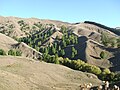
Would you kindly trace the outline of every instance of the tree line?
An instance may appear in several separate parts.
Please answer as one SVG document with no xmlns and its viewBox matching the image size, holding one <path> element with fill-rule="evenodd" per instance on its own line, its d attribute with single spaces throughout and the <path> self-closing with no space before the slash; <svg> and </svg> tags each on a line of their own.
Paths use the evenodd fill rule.
<svg viewBox="0 0 120 90">
<path fill-rule="evenodd" d="M 17 56 L 21 56 L 22 54 L 23 53 L 19 50 L 10 49 L 7 53 L 2 49 L 0 49 L 0 55 L 6 55 Z"/>
</svg>

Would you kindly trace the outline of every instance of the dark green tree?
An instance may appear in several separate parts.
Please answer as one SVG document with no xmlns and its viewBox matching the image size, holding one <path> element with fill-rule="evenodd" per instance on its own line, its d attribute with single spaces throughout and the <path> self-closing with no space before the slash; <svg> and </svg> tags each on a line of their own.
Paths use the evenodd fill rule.
<svg viewBox="0 0 120 90">
<path fill-rule="evenodd" d="M 16 56 L 21 56 L 22 54 L 23 53 L 19 50 L 16 50 Z"/>
<path fill-rule="evenodd" d="M 2 49 L 0 49 L 0 55 L 6 55 L 5 51 Z"/>
<path fill-rule="evenodd" d="M 56 53 L 56 50 L 52 45 L 51 49 L 53 49 L 51 51 L 53 55 Z"/>
<path fill-rule="evenodd" d="M 45 53 L 48 54 L 48 48 L 45 48 Z"/>
<path fill-rule="evenodd" d="M 60 56 L 64 56 L 65 54 L 65 52 L 63 48 L 61 51 L 60 49 Z"/>
<path fill-rule="evenodd" d="M 71 53 L 72 52 L 71 58 L 72 58 L 76 57 L 74 56 L 77 55 L 77 51 L 73 46 L 72 49 Z"/>
<path fill-rule="evenodd" d="M 54 63 L 57 64 L 59 64 L 58 55 L 59 54 L 55 54 L 55 59 Z"/>
<path fill-rule="evenodd" d="M 100 54 L 101 59 L 106 59 L 107 57 L 107 53 L 104 51 L 103 50 Z"/>
<path fill-rule="evenodd" d="M 61 29 L 62 33 L 66 33 L 67 32 L 67 28 L 63 25 L 62 27 L 61 25 Z"/>
<path fill-rule="evenodd" d="M 72 52 L 71 58 L 74 58 L 75 56 L 74 52 Z"/>
<path fill-rule="evenodd" d="M 58 48 L 59 52 L 61 50 L 61 46 L 59 44 Z"/>
<path fill-rule="evenodd" d="M 16 56 L 16 51 L 12 49 L 8 51 L 8 55 Z"/>
</svg>

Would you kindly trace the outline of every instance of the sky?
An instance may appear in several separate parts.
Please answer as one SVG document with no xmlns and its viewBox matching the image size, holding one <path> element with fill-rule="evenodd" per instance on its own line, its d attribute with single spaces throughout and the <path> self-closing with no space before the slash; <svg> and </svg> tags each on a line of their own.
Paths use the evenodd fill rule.
<svg viewBox="0 0 120 90">
<path fill-rule="evenodd" d="M 47 19 L 58 20 L 66 22 L 75 23 L 77 22 L 92 21 L 100 23 L 110 27 L 120 27 L 120 0 L 0 0 L 0 16 L 12 16 L 25 18 L 36 17 L 34 18 Z"/>
</svg>

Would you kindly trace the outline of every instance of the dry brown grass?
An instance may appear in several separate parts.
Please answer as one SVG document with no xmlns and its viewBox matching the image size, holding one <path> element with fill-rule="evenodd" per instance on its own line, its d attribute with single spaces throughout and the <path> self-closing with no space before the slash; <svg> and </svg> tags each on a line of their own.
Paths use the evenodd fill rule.
<svg viewBox="0 0 120 90">
<path fill-rule="evenodd" d="M 96 76 L 92 74 L 80 72 L 81 71 L 76 71 L 61 65 L 50 64 L 48 63 L 31 60 L 26 58 L 17 57 L 3 56 L 5 57 L 0 56 L 0 90 L 74 90 L 78 89 L 80 84 L 87 83 L 91 83 L 94 85 L 98 85 L 102 82 L 99 80 L 98 80 Z M 94 78 L 90 78 L 91 75 Z"/>
</svg>

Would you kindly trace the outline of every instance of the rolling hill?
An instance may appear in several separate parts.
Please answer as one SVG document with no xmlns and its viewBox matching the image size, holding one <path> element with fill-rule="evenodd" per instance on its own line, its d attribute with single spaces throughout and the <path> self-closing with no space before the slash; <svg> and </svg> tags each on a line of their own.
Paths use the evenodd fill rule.
<svg viewBox="0 0 120 90">
<path fill-rule="evenodd" d="M 92 83 L 94 86 L 99 85 L 102 83 L 95 75 L 88 73 L 84 73 L 80 71 L 76 71 L 61 65 L 50 64 L 48 63 L 36 61 L 32 59 L 23 58 L 19 57 L 3 56 L 5 57 L 0 56 L 0 90 L 32 90 L 30 89 L 37 90 L 73 90 L 80 90 L 79 85 L 85 83 Z"/>
<path fill-rule="evenodd" d="M 77 89 L 80 83 L 87 83 L 91 82 L 95 85 L 99 85 L 101 82 L 97 77 L 97 76 L 101 79 L 99 76 L 104 74 L 106 69 L 111 71 L 111 73 L 107 72 L 106 77 L 111 75 L 113 71 L 114 72 L 120 73 L 120 43 L 119 28 L 114 29 L 101 24 L 95 22 L 87 21 L 79 23 L 70 23 L 59 21 L 52 20 L 48 20 L 33 18 L 6 17 L 0 16 L 0 49 L 3 49 L 7 54 L 6 56 L 0 56 L 0 72 L 2 73 L 1 77 L 5 76 L 5 79 L 0 78 L 2 80 L 2 84 L 0 86 L 8 84 L 5 81 L 9 81 L 8 83 L 11 89 L 18 89 L 19 83 L 21 86 L 19 87 L 23 89 L 48 90 L 67 90 L 65 89 L 73 90 Z M 8 55 L 8 50 L 18 50 L 22 53 L 21 57 L 13 56 Z M 61 65 L 47 64 L 46 62 L 59 64 L 63 64 Z M 8 90 L 7 86 L 0 87 L 0 88 Z M 92 75 L 94 78 L 89 78 L 88 75 Z M 14 82 L 12 84 L 11 79 L 13 78 Z M 75 71 L 71 69 L 79 70 L 80 71 Z M 39 62 L 38 60 L 42 61 L 46 61 L 44 62 Z M 97 75 L 90 74 L 88 73 L 93 73 Z M 81 77 L 84 77 L 82 81 Z M 21 81 L 16 81 L 18 79 Z M 73 69 L 66 68 L 68 67 Z M 91 80 L 95 79 L 95 81 Z"/>
</svg>

